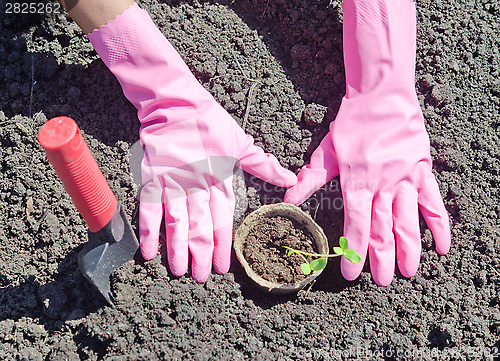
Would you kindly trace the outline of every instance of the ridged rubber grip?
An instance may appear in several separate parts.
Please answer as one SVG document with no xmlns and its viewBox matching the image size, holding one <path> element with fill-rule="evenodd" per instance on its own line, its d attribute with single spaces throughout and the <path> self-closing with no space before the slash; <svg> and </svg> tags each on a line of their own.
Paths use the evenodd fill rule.
<svg viewBox="0 0 500 361">
<path fill-rule="evenodd" d="M 71 197 L 74 204 L 86 222 L 91 232 L 96 232 L 103 228 L 111 219 L 117 208 L 117 201 L 83 138 L 75 121 L 68 117 L 62 116 L 51 119 L 42 126 L 38 134 L 38 141 L 45 150 L 47 158 L 54 168 L 64 187 Z"/>
</svg>

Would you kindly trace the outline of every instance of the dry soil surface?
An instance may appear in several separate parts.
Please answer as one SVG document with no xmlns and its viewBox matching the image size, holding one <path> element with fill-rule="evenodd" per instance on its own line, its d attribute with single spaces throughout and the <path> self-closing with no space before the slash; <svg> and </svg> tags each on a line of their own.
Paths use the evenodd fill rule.
<svg viewBox="0 0 500 361">
<path fill-rule="evenodd" d="M 173 278 L 161 257 L 146 263 L 138 256 L 117 271 L 112 280 L 118 307 L 108 307 L 78 271 L 76 257 L 86 238 L 86 227 L 36 141 L 37 130 L 48 119 L 61 114 L 74 117 L 117 197 L 122 201 L 133 223 L 137 226 L 136 189 L 130 170 L 129 151 L 138 138 L 139 125 L 134 108 L 125 98 L 117 81 L 102 63 L 79 28 L 63 14 L 57 16 L 7 14 L 5 1 L 0 0 L 0 241 L 0 358 L 8 360 L 302 360 L 379 359 L 394 360 L 499 359 L 500 346 L 499 115 L 500 105 L 499 0 L 417 0 L 418 20 L 416 87 L 430 137 L 435 174 L 451 220 L 453 243 L 449 255 L 439 256 L 435 251 L 430 233 L 422 223 L 423 256 L 417 275 L 407 280 L 398 273 L 390 286 L 383 288 L 374 284 L 367 267 L 357 281 L 347 282 L 341 278 L 338 261 L 331 261 L 307 297 L 273 297 L 255 291 L 234 257 L 230 274 L 213 276 L 204 284 L 198 284 L 189 277 Z M 342 54 L 342 11 L 340 0 L 244 0 L 236 1 L 146 0 L 140 2 L 188 64 L 197 78 L 265 150 L 274 154 L 284 166 L 296 171 L 306 163 L 335 118 L 345 87 Z M 334 245 L 342 233 L 343 213 L 338 178 L 334 180 L 302 207 L 313 215 Z M 266 184 L 245 175 L 240 181 L 240 214 L 283 197 L 283 191 L 266 191 Z"/>
</svg>

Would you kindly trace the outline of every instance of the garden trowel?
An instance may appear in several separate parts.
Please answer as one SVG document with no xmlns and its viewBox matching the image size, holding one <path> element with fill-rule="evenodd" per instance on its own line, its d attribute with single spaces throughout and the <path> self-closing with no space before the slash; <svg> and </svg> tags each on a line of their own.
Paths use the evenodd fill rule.
<svg viewBox="0 0 500 361">
<path fill-rule="evenodd" d="M 88 226 L 88 241 L 78 256 L 79 267 L 84 276 L 96 287 L 110 305 L 113 305 L 113 297 L 110 287 L 110 274 L 125 262 L 132 260 L 139 246 L 138 242 L 121 204 L 117 200 L 110 188 L 83 138 L 75 121 L 68 117 L 61 116 L 51 119 L 42 126 L 38 135 L 38 141 L 46 151 L 46 155 L 83 218 Z"/>
</svg>

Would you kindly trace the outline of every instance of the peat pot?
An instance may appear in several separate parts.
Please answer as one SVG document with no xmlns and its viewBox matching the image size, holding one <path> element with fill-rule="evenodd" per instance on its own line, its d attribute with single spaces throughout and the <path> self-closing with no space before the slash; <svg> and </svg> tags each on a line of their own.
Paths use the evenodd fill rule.
<svg viewBox="0 0 500 361">
<path fill-rule="evenodd" d="M 306 213 L 296 206 L 286 203 L 278 203 L 263 206 L 248 215 L 235 232 L 234 241 L 234 247 L 236 255 L 246 273 L 256 284 L 259 289 L 275 294 L 293 293 L 302 289 L 320 275 L 322 270 L 312 272 L 307 276 L 302 273 L 295 276 L 293 281 L 283 282 L 270 281 L 262 276 L 262 271 L 256 272 L 256 269 L 261 269 L 268 260 L 268 256 L 255 255 L 251 243 L 256 243 L 256 238 L 259 239 L 260 248 L 264 247 L 262 253 L 271 248 L 272 256 L 284 263 L 292 261 L 302 263 L 301 257 L 295 254 L 286 257 L 287 250 L 281 246 L 284 238 L 290 239 L 300 247 L 309 247 L 309 253 L 328 254 L 328 241 L 321 227 Z M 288 267 L 290 272 L 291 265 L 278 265 L 278 267 Z M 301 269 L 294 264 L 293 271 L 297 273 L 296 269 Z M 298 241 L 309 245 L 299 245 Z M 286 260 L 295 256 L 296 260 Z M 275 275 L 265 276 L 272 279 Z M 297 249 L 294 245 L 290 247 Z"/>
</svg>

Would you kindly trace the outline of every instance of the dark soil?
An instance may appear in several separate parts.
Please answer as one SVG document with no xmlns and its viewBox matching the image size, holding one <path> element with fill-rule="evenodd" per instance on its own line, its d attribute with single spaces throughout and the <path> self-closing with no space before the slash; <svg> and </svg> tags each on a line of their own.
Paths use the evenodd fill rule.
<svg viewBox="0 0 500 361">
<path fill-rule="evenodd" d="M 293 296 L 277 297 L 255 292 L 235 257 L 228 275 L 212 275 L 205 284 L 198 284 L 189 277 L 173 278 L 161 256 L 146 264 L 139 256 L 116 271 L 112 281 L 118 307 L 110 309 L 77 269 L 77 255 L 87 238 L 86 227 L 36 141 L 37 130 L 49 118 L 63 114 L 75 119 L 115 194 L 124 205 L 133 223 L 137 225 L 136 199 L 137 187 L 132 178 L 129 150 L 138 140 L 139 124 L 134 107 L 124 98 L 119 84 L 99 59 L 85 35 L 63 14 L 58 16 L 5 14 L 4 0 L 0 1 L 0 242 L 0 360 L 336 360 L 341 359 L 384 360 L 498 360 L 500 343 L 500 199 L 499 194 L 500 160 L 499 118 L 500 106 L 500 6 L 497 0 L 417 0 L 418 18 L 416 88 L 429 132 L 435 174 L 451 219 L 452 243 L 450 253 L 441 257 L 435 252 L 431 234 L 422 221 L 423 252 L 417 275 L 407 280 L 398 273 L 389 287 L 381 288 L 372 281 L 367 264 L 359 279 L 350 283 L 341 278 L 338 259 L 331 260 L 306 299 Z M 309 159 L 335 117 L 345 89 L 342 53 L 342 0 L 146 0 L 140 2 L 188 64 L 197 78 L 265 150 L 274 154 L 284 166 L 296 171 Z M 331 181 L 303 206 L 323 228 L 331 243 L 336 243 L 342 233 L 343 217 L 342 198 L 338 179 Z M 246 175 L 236 178 L 239 217 L 267 203 L 281 201 L 284 192 Z M 26 212 L 30 196 L 34 203 L 28 219 Z"/>
<path fill-rule="evenodd" d="M 296 254 L 287 257 L 287 250 L 282 246 L 287 246 L 296 250 L 312 253 L 317 253 L 312 236 L 297 222 L 286 217 L 280 216 L 273 217 L 262 217 L 258 222 L 250 231 L 243 245 L 243 254 L 249 265 L 259 276 L 266 280 L 280 284 L 288 284 L 300 282 L 307 277 L 302 271 L 300 265 L 305 262 L 300 256 Z M 314 259 L 309 256 L 305 256 L 309 263 Z"/>
</svg>

